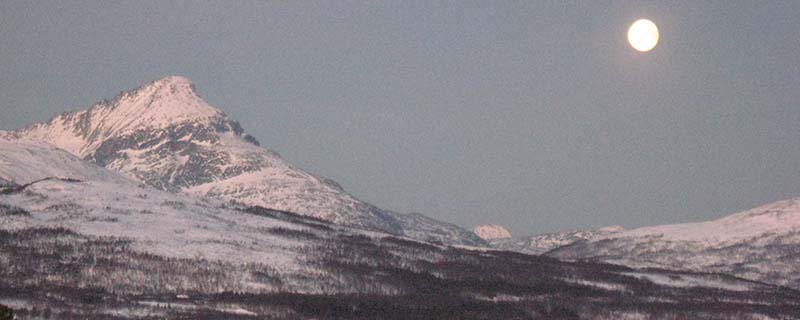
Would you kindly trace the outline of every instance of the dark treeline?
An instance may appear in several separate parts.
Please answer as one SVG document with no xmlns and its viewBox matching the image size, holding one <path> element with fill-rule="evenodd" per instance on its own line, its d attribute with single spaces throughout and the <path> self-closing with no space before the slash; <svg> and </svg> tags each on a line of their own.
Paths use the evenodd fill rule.
<svg viewBox="0 0 800 320">
<path fill-rule="evenodd" d="M 623 273 L 636 271 L 625 267 L 585 262 L 563 262 L 555 259 L 509 252 L 464 250 L 393 237 L 376 238 L 344 232 L 317 221 L 303 219 L 315 232 L 281 228 L 264 229 L 275 236 L 307 241 L 309 246 L 298 251 L 310 269 L 300 275 L 282 274 L 268 265 L 227 263 L 200 259 L 168 258 L 133 250 L 131 241 L 109 237 L 89 237 L 61 228 L 22 229 L 14 231 L 0 230 L 0 299 L 27 301 L 31 306 L 14 310 L 18 318 L 57 319 L 173 318 L 178 319 L 556 319 L 616 319 L 632 315 L 650 318 L 681 319 L 745 319 L 757 315 L 779 318 L 797 315 L 800 292 L 754 283 L 754 291 L 728 291 L 704 287 L 682 288 L 661 286 Z"/>
</svg>

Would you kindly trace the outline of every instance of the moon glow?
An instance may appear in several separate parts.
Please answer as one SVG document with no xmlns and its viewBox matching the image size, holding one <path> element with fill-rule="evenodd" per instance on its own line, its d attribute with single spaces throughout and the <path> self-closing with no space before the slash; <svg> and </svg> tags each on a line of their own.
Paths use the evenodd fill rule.
<svg viewBox="0 0 800 320">
<path fill-rule="evenodd" d="M 645 19 L 639 19 L 632 24 L 628 30 L 627 36 L 630 44 L 635 50 L 642 52 L 647 52 L 652 50 L 657 44 L 659 40 L 659 32 L 657 27 L 651 20 Z"/>
</svg>

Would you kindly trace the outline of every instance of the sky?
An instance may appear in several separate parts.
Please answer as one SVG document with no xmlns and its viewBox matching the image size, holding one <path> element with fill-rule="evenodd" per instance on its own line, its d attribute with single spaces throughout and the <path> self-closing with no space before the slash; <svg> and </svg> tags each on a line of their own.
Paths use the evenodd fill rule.
<svg viewBox="0 0 800 320">
<path fill-rule="evenodd" d="M 613 225 L 630 227 L 709 220 L 772 201 L 800 197 L 800 1 L 375 1 L 0 1 L 0 129 L 15 129 L 65 111 L 83 109 L 100 100 L 167 75 L 190 77 L 205 100 L 239 121 L 248 132 L 296 166 L 333 179 L 358 198 L 390 210 L 417 212 L 466 227 L 487 223 L 503 225 L 517 235 Z M 656 22 L 662 38 L 650 53 L 635 52 L 626 42 L 627 27 L 640 17 Z"/>
</svg>

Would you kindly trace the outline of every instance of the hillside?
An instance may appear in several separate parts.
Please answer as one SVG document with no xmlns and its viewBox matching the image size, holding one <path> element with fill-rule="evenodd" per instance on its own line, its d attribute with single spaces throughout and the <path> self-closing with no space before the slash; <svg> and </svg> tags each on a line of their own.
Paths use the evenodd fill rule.
<svg viewBox="0 0 800 320">
<path fill-rule="evenodd" d="M 617 263 L 638 267 L 654 267 L 727 273 L 749 279 L 800 288 L 800 198 L 773 203 L 711 221 L 639 228 L 603 237 L 577 242 L 554 250 L 547 255 L 564 259 L 587 259 Z"/>
<path fill-rule="evenodd" d="M 800 292 L 722 275 L 634 269 L 604 264 L 563 262 L 550 258 L 475 248 L 457 248 L 343 226 L 306 216 L 263 208 L 232 206 L 222 201 L 175 194 L 141 184 L 47 145 L 23 142 L 4 142 L 0 144 L 3 164 L 0 177 L 15 184 L 0 195 L 0 305 L 10 306 L 21 319 L 46 318 L 73 319 L 145 319 L 149 318 L 236 319 L 276 318 L 305 319 L 333 318 L 342 319 L 538 319 L 617 319 L 627 317 L 703 317 L 709 319 L 788 317 L 797 311 Z"/>
</svg>

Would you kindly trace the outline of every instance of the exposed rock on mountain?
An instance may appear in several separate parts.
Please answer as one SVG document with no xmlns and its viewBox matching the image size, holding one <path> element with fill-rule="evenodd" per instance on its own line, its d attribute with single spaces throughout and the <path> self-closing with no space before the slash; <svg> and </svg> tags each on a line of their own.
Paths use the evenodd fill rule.
<svg viewBox="0 0 800 320">
<path fill-rule="evenodd" d="M 214 198 L 243 204 L 293 212 L 349 226 L 452 243 L 476 245 L 484 244 L 481 239 L 458 227 L 430 219 L 426 220 L 425 232 L 412 229 L 418 225 L 411 216 L 392 213 L 357 199 L 345 192 L 334 182 L 311 174 L 289 164 L 273 151 L 260 147 L 258 141 L 246 134 L 240 125 L 221 111 L 209 105 L 199 97 L 193 84 L 187 78 L 172 76 L 152 82 L 134 90 L 122 93 L 112 100 L 101 102 L 85 110 L 61 114 L 45 123 L 34 124 L 22 129 L 4 134 L 7 138 L 47 142 L 73 154 L 158 189 Z"/>
<path fill-rule="evenodd" d="M 382 233 L 341 226 L 306 216 L 256 207 L 241 208 L 218 201 L 155 189 L 41 143 L 5 142 L 0 143 L 0 177 L 8 181 L 21 181 L 27 189 L 0 195 L 0 304 L 9 306 L 20 319 L 138 319 L 155 317 L 173 319 L 409 319 L 603 319 L 670 318 L 739 319 L 790 318 L 797 313 L 800 292 L 717 274 L 644 270 L 604 264 L 563 262 L 550 258 L 508 252 L 437 245 Z M 426 218 L 417 216 L 412 219 L 425 226 Z"/>
</svg>

